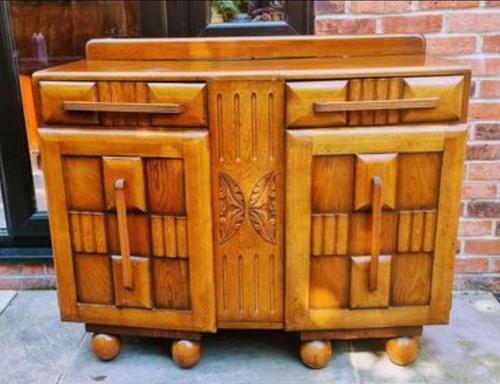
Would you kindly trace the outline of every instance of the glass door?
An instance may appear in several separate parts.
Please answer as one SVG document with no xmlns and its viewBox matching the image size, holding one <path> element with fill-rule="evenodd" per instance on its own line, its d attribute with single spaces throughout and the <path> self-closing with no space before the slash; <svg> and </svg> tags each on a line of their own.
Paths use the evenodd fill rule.
<svg viewBox="0 0 500 384">
<path fill-rule="evenodd" d="M 32 86 L 31 75 L 38 70 L 84 58 L 86 41 L 96 37 L 131 37 L 140 36 L 141 24 L 146 22 L 141 16 L 141 1 L 29 1 L 13 0 L 0 3 L 0 88 L 4 98 L 0 106 L 0 192 L 0 255 L 29 255 L 30 258 L 46 258 L 51 256 L 44 184 L 43 162 L 40 156 L 37 115 Z M 17 247 L 29 247 L 27 254 Z M 42 247 L 37 250 L 32 247 Z"/>
</svg>

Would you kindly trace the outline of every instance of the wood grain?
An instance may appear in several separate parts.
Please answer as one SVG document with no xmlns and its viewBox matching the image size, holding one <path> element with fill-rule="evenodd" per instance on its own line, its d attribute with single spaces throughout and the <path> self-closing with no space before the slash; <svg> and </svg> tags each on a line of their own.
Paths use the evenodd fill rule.
<svg viewBox="0 0 500 384">
<path fill-rule="evenodd" d="M 425 49 L 425 42 L 421 36 L 413 35 L 407 36 L 386 35 L 382 36 L 365 36 L 361 37 L 343 36 L 330 37 L 320 36 L 245 37 L 231 38 L 199 38 L 195 39 L 183 38 L 155 39 L 94 39 L 86 45 L 86 57 L 90 60 L 154 60 L 207 59 L 240 59 L 247 58 L 258 59 L 282 57 L 319 57 L 376 55 L 377 53 L 386 55 L 403 54 L 422 54 Z"/>
</svg>

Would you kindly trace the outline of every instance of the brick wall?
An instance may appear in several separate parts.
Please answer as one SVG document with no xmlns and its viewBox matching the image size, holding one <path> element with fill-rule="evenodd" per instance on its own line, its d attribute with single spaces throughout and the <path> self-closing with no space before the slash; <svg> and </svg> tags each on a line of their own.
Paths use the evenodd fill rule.
<svg viewBox="0 0 500 384">
<path fill-rule="evenodd" d="M 427 52 L 446 56 L 470 66 L 473 72 L 473 88 L 469 114 L 470 126 L 466 168 L 466 178 L 464 183 L 462 216 L 459 231 L 459 241 L 456 259 L 456 270 L 455 287 L 459 289 L 482 288 L 500 291 L 500 7 L 500 1 L 315 1 L 315 19 L 316 33 L 321 35 L 338 34 L 415 33 L 423 33 L 427 40 Z"/>
<path fill-rule="evenodd" d="M 0 263 L 0 290 L 43 289 L 48 289 L 55 288 L 55 284 L 54 269 L 52 264 L 27 264 L 5 263 Z"/>
</svg>

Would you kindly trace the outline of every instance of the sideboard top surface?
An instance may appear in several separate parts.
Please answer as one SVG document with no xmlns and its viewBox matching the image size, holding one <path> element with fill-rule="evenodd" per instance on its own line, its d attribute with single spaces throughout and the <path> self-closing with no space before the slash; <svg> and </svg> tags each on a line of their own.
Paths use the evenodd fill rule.
<svg viewBox="0 0 500 384">
<path fill-rule="evenodd" d="M 177 80 L 194 81 L 198 80 L 251 78 L 256 79 L 306 79 L 325 78 L 374 77 L 393 75 L 442 75 L 470 72 L 466 66 L 425 53 L 425 40 L 420 36 L 392 36 L 295 37 L 174 39 L 98 39 L 89 41 L 87 45 L 87 59 L 37 72 L 34 76 L 36 80 L 83 80 L 87 79 L 102 80 Z"/>
</svg>

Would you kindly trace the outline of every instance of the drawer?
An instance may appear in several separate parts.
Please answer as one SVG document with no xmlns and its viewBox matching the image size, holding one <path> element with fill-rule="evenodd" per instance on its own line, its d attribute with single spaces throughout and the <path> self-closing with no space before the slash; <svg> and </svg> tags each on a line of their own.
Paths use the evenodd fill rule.
<svg viewBox="0 0 500 384">
<path fill-rule="evenodd" d="M 41 117 L 44 123 L 57 124 L 120 126 L 132 127 L 137 126 L 176 126 L 199 127 L 206 126 L 207 122 L 206 103 L 206 85 L 202 83 L 159 83 L 123 82 L 63 81 L 43 81 L 39 83 L 41 102 Z"/>
<path fill-rule="evenodd" d="M 300 127 L 319 127 L 373 125 L 383 125 L 416 122 L 447 121 L 459 120 L 463 118 L 466 112 L 464 106 L 464 76 L 444 76 L 442 77 L 416 77 L 342 80 L 289 82 L 286 87 L 287 107 L 287 126 L 291 128 Z"/>
</svg>

